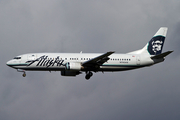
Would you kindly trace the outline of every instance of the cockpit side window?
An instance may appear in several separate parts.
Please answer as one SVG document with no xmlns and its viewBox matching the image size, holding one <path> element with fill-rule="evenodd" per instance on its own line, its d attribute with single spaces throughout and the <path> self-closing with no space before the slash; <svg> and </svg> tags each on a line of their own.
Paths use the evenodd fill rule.
<svg viewBox="0 0 180 120">
<path fill-rule="evenodd" d="M 21 57 L 14 57 L 14 59 L 21 59 Z"/>
</svg>

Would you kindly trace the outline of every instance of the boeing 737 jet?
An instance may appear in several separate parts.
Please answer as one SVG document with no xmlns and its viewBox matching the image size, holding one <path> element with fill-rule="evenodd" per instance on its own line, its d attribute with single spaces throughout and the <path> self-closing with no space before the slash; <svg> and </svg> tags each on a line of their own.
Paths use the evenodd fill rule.
<svg viewBox="0 0 180 120">
<path fill-rule="evenodd" d="M 142 49 L 128 53 L 124 54 L 115 54 L 115 52 L 114 51 L 110 51 L 103 54 L 104 53 L 81 53 L 83 52 L 77 53 L 33 53 L 20 55 L 15 57 L 11 60 L 7 62 L 7 65 L 15 69 L 19 72 L 23 72 L 23 77 L 27 76 L 25 71 L 61 71 L 61 75 L 64 76 L 75 76 L 80 74 L 85 71 L 86 75 L 85 77 L 88 81 L 93 74 L 94 71 L 94 73 L 99 72 L 103 72 L 122 71 L 135 69 L 153 65 L 164 61 L 166 56 L 172 52 L 174 51 L 169 51 L 162 53 L 163 46 L 165 41 L 165 39 L 167 32 L 167 28 L 165 27 L 161 27 L 153 37 Z"/>
</svg>

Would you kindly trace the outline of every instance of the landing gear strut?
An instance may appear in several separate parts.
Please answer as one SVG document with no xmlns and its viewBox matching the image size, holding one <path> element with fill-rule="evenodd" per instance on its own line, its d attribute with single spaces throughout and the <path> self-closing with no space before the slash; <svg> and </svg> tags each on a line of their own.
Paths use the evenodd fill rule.
<svg viewBox="0 0 180 120">
<path fill-rule="evenodd" d="M 85 75 L 86 80 L 89 80 L 91 76 L 92 78 L 93 74 L 93 73 L 89 71 L 90 72 L 86 72 L 86 77 Z"/>
<path fill-rule="evenodd" d="M 18 72 L 23 72 L 22 76 L 25 77 L 26 77 L 26 72 L 23 70 L 21 70 L 17 69 Z"/>
</svg>

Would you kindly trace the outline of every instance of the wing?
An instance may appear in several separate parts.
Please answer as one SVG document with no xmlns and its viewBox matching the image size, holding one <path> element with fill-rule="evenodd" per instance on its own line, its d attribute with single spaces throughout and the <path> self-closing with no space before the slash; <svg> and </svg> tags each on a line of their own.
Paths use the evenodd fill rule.
<svg viewBox="0 0 180 120">
<path fill-rule="evenodd" d="M 114 51 L 110 51 L 110 52 L 105 53 L 99 56 L 89 60 L 90 61 L 86 61 L 82 63 L 82 66 L 86 66 L 86 67 L 90 66 L 90 67 L 98 65 L 99 66 L 106 62 L 111 58 L 107 57 L 114 53 Z"/>
</svg>

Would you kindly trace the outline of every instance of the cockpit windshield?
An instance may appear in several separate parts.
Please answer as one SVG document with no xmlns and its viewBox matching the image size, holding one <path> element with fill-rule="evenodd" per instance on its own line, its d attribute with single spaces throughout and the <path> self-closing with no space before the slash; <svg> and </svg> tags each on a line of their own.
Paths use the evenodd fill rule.
<svg viewBox="0 0 180 120">
<path fill-rule="evenodd" d="M 21 57 L 14 57 L 14 59 L 21 59 Z"/>
</svg>

